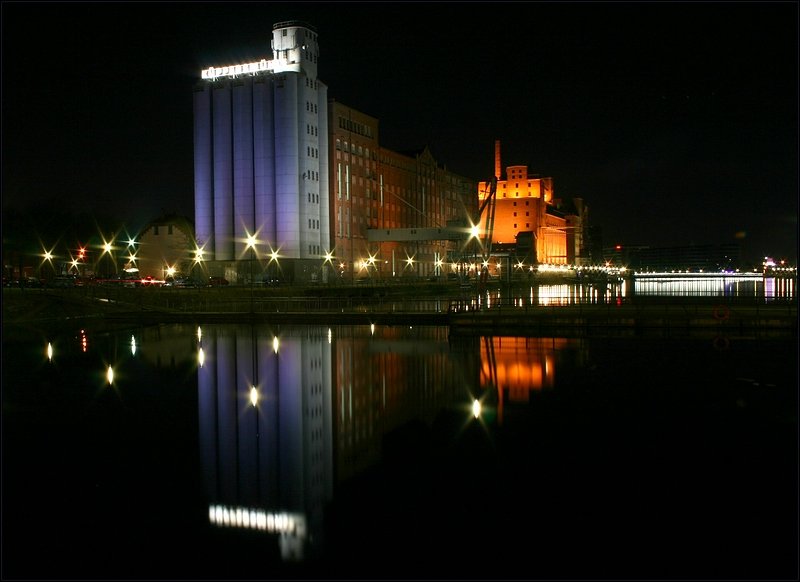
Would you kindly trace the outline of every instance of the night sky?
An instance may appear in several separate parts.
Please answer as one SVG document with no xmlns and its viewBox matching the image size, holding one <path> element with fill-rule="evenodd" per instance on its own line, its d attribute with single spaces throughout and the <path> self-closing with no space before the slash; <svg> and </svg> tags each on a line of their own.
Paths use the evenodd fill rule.
<svg viewBox="0 0 800 582">
<path fill-rule="evenodd" d="M 204 67 L 270 58 L 271 25 L 282 20 L 302 19 L 317 27 L 320 46 L 319 75 L 332 98 L 379 119 L 381 145 L 400 152 L 429 146 L 439 163 L 463 176 L 482 181 L 494 173 L 494 140 L 501 140 L 503 165 L 526 164 L 530 173 L 553 177 L 556 198 L 582 197 L 589 207 L 591 223 L 602 228 L 604 244 L 663 246 L 741 242 L 747 259 L 767 255 L 796 261 L 798 177 L 798 2 L 572 3 L 505 2 L 479 3 L 268 3 L 2 3 L 3 46 L 3 209 L 52 208 L 117 215 L 134 227 L 163 213 L 174 212 L 193 219 L 192 88 Z"/>
</svg>

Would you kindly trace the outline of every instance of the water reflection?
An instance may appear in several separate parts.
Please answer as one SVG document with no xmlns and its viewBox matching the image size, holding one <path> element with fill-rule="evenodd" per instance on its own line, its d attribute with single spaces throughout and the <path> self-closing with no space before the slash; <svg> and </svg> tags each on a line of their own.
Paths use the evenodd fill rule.
<svg viewBox="0 0 800 582">
<path fill-rule="evenodd" d="M 756 341 L 734 335 L 700 340 L 451 335 L 445 327 L 216 325 L 168 325 L 104 334 L 75 328 L 63 342 L 52 336 L 12 347 L 24 357 L 10 357 L 3 419 L 14 427 L 8 442 L 6 481 L 18 502 L 9 508 L 15 573 L 29 566 L 19 556 L 34 552 L 40 531 L 28 534 L 22 525 L 38 520 L 61 540 L 44 580 L 94 567 L 97 579 L 148 566 L 132 558 L 157 546 L 171 563 L 170 576 L 227 575 L 230 579 L 269 578 L 279 559 L 291 568 L 319 563 L 340 567 L 332 577 L 348 578 L 373 555 L 397 565 L 397 578 L 414 578 L 415 567 L 438 559 L 431 577 L 499 578 L 508 573 L 489 560 L 482 569 L 468 572 L 459 560 L 476 539 L 488 554 L 528 568 L 532 546 L 542 577 L 615 577 L 665 562 L 675 531 L 683 531 L 696 560 L 704 559 L 706 535 L 715 535 L 746 560 L 751 543 L 767 558 L 751 564 L 778 563 L 796 543 L 796 530 L 785 509 L 797 495 L 783 484 L 796 452 L 796 401 L 796 341 Z M 625 571 L 618 561 L 620 544 L 632 548 L 638 562 Z M 496 536 L 512 522 L 531 525 L 519 536 Z M 189 539 L 187 554 L 176 557 L 171 540 Z M 724 563 L 727 552 L 719 548 L 704 574 Z M 113 388 L 97 387 L 100 375 L 113 372 Z M 597 572 L 570 559 L 577 553 L 588 556 Z M 619 536 L 607 538 L 607 523 L 622 523 Z M 758 526 L 771 518 L 781 527 L 766 531 Z M 254 547 L 264 559 L 246 560 Z M 40 366 L 31 383 L 29 366 Z M 79 533 L 64 524 L 82 523 Z M 792 363 L 765 367 L 763 361 Z M 473 514 L 469 508 L 491 499 Z"/>
<path fill-rule="evenodd" d="M 325 327 L 283 328 L 278 335 L 266 327 L 205 325 L 198 346 L 199 432 L 205 490 L 208 496 L 210 524 L 222 527 L 252 529 L 277 535 L 284 560 L 302 560 L 321 553 L 324 546 L 324 508 L 331 501 L 335 484 L 347 481 L 380 462 L 385 436 L 415 420 L 432 426 L 444 409 L 452 411 L 466 424 L 471 417 L 489 424 L 503 424 L 504 401 L 512 405 L 528 402 L 531 393 L 555 387 L 556 352 L 579 347 L 578 340 L 504 337 L 464 338 L 452 344 L 444 327 L 375 327 Z"/>
<path fill-rule="evenodd" d="M 198 370 L 199 437 L 205 490 L 208 496 L 210 524 L 251 528 L 278 534 L 283 559 L 301 559 L 321 545 L 323 536 L 323 507 L 332 497 L 333 471 L 331 400 L 331 349 L 321 328 L 282 334 L 281 339 L 249 326 L 207 326 L 200 335 L 205 362 Z"/>
<path fill-rule="evenodd" d="M 769 277 L 756 274 L 739 274 L 733 273 L 715 274 L 638 274 L 634 277 L 598 279 L 571 283 L 521 285 L 517 284 L 510 288 L 504 286 L 488 291 L 478 298 L 476 307 L 485 309 L 510 305 L 516 307 L 602 304 L 615 303 L 637 297 L 713 297 L 762 299 L 766 301 L 795 298 L 796 279 L 791 277 Z"/>
</svg>

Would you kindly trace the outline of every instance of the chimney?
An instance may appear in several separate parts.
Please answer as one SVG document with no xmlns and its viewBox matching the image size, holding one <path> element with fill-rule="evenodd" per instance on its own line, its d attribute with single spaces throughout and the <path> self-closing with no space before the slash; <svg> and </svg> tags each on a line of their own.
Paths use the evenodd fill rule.
<svg viewBox="0 0 800 582">
<path fill-rule="evenodd" d="M 501 177 L 501 168 L 500 145 L 500 140 L 495 140 L 495 176 L 499 181 Z"/>
</svg>

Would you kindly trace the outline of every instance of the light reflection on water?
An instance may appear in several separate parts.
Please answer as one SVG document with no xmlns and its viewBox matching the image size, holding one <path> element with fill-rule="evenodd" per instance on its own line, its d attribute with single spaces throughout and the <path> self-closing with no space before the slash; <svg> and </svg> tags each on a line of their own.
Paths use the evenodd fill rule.
<svg viewBox="0 0 800 582">
<path fill-rule="evenodd" d="M 525 285 L 515 283 L 510 289 L 504 285 L 483 294 L 477 301 L 479 307 L 488 308 L 500 305 L 512 305 L 517 307 L 534 306 L 550 306 L 606 303 L 632 300 L 637 297 L 661 297 L 666 298 L 709 297 L 754 299 L 766 301 L 777 300 L 792 300 L 795 296 L 795 279 L 788 277 L 768 277 L 730 274 L 714 276 L 706 275 L 671 274 L 667 275 L 638 275 L 635 279 L 615 278 L 599 281 Z"/>
<path fill-rule="evenodd" d="M 170 450 L 172 437 L 153 419 L 154 409 L 193 432 L 185 437 L 196 449 L 179 449 L 174 456 L 197 460 L 197 487 L 203 507 L 194 507 L 179 494 L 167 499 L 174 517 L 172 534 L 191 536 L 222 573 L 237 553 L 223 548 L 249 543 L 252 534 L 284 564 L 336 563 L 340 573 L 350 573 L 343 564 L 365 559 L 354 547 L 413 555 L 425 551 L 445 563 L 471 535 L 484 539 L 499 522 L 491 516 L 517 512 L 520 519 L 537 523 L 537 530 L 505 544 L 521 556 L 526 535 L 556 555 L 600 551 L 576 544 L 555 552 L 556 540 L 578 527 L 597 535 L 603 528 L 585 515 L 609 516 L 586 487 L 598 488 L 597 475 L 582 469 L 598 462 L 615 519 L 634 525 L 636 506 L 619 493 L 655 455 L 654 472 L 689 464 L 697 473 L 709 458 L 688 452 L 698 445 L 719 468 L 715 448 L 741 460 L 742 433 L 736 428 L 748 414 L 771 419 L 746 446 L 756 449 L 759 462 L 776 455 L 770 432 L 791 422 L 771 400 L 790 404 L 795 377 L 778 367 L 764 368 L 763 354 L 780 363 L 785 347 L 744 343 L 741 339 L 653 342 L 582 338 L 491 336 L 451 337 L 448 328 L 424 326 L 258 326 L 217 324 L 199 326 L 171 325 L 103 335 L 84 329 L 72 337 L 43 344 L 60 346 L 39 372 L 40 387 L 7 397 L 16 411 L 40 390 L 57 391 L 59 407 L 67 400 L 78 419 L 101 414 L 98 427 L 87 426 L 91 438 L 106 441 L 120 464 L 133 463 L 133 473 L 165 472 L 164 452 L 155 447 L 143 455 L 141 441 L 98 428 L 124 408 L 127 426 L 146 425 L 150 439 Z M 102 517 L 141 494 L 152 502 L 154 513 L 165 504 L 158 490 L 142 491 L 120 479 L 111 498 L 93 499 L 99 509 L 80 518 L 91 525 L 62 543 L 60 573 L 69 575 L 78 546 L 101 546 L 103 538 L 155 535 L 123 520 L 109 532 Z M 57 473 L 79 481 L 87 501 L 99 494 L 91 478 L 58 465 L 51 438 L 43 449 L 26 448 L 16 454 L 51 458 Z M 487 495 L 496 499 L 466 530 L 457 515 Z M 114 391 L 80 391 L 84 382 L 114 368 Z M 65 424 L 55 408 L 50 423 L 17 421 L 23 436 Z M 669 507 L 694 506 L 690 493 L 672 485 Z M 50 480 L 49 497 L 32 496 L 29 503 L 66 504 Z M 244 573 L 263 577 L 271 570 L 266 557 Z M 86 466 L 108 464 L 107 456 L 84 451 Z M 776 487 L 773 465 L 758 464 L 759 475 Z M 178 391 L 193 397 L 171 407 L 166 397 Z M 728 501 L 752 485 L 746 480 L 724 495 Z M 694 434 L 686 429 L 701 412 L 708 415 Z M 582 577 L 588 572 L 555 568 L 547 572 Z M 706 510 L 719 517 L 726 506 L 707 501 Z M 658 548 L 638 548 L 650 558 L 660 556 Z M 194 574 L 203 570 L 199 564 L 179 566 Z M 41 343 L 30 352 L 43 362 Z M 693 513 L 682 508 L 676 511 L 684 520 Z M 612 549 L 590 535 L 597 547 Z M 183 477 L 192 484 L 193 471 Z"/>
</svg>

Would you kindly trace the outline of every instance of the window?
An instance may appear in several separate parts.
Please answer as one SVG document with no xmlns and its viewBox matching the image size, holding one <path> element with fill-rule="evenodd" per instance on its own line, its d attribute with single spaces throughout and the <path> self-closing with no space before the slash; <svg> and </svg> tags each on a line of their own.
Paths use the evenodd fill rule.
<svg viewBox="0 0 800 582">
<path fill-rule="evenodd" d="M 515 218 L 517 216 L 517 212 L 514 212 L 513 215 Z"/>
</svg>

